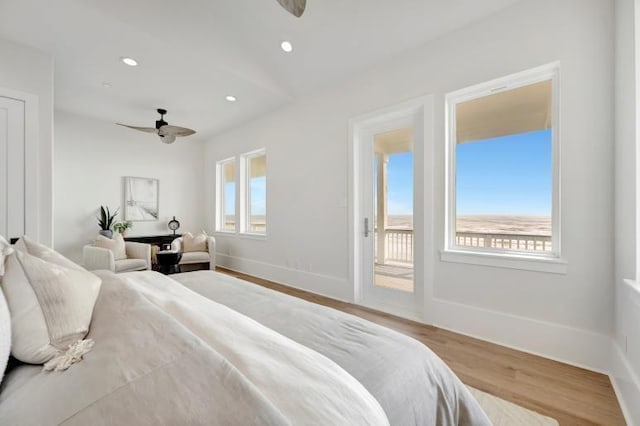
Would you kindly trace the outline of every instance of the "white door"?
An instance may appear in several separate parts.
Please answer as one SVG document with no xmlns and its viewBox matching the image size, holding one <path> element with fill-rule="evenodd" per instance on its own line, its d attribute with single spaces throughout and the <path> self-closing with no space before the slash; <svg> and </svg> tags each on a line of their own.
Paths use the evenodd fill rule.
<svg viewBox="0 0 640 426">
<path fill-rule="evenodd" d="M 0 234 L 8 239 L 22 236 L 25 232 L 25 101 L 0 96 Z"/>
<path fill-rule="evenodd" d="M 406 111 L 405 115 L 385 116 L 369 118 L 368 123 L 360 127 L 358 135 L 360 162 L 360 194 L 357 198 L 360 202 L 360 231 L 361 248 L 360 265 L 361 287 L 359 303 L 374 308 L 410 318 L 421 319 L 423 302 L 423 262 L 418 261 L 423 250 L 424 239 L 423 226 L 421 184 L 417 177 L 423 176 L 424 161 L 416 161 L 424 156 L 424 122 L 422 114 Z"/>
</svg>

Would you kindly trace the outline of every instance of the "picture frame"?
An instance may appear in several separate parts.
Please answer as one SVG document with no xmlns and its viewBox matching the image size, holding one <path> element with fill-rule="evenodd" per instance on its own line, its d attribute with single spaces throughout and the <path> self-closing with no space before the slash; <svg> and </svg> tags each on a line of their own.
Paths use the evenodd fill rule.
<svg viewBox="0 0 640 426">
<path fill-rule="evenodd" d="M 155 178 L 135 177 L 128 176 L 123 178 L 124 216 L 124 220 L 133 222 L 148 221 L 155 221 L 159 220 L 159 180 Z"/>
</svg>

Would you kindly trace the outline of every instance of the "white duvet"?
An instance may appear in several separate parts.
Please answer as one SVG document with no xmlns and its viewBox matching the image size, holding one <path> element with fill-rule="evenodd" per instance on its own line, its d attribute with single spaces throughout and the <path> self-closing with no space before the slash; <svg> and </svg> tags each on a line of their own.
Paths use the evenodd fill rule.
<svg viewBox="0 0 640 426">
<path fill-rule="evenodd" d="M 285 417 L 298 424 L 334 425 L 345 424 L 387 425 L 388 421 L 383 410 L 375 399 L 360 383 L 332 361 L 320 354 L 283 336 L 255 321 L 223 305 L 206 298 L 167 278 L 156 274 L 135 274 L 124 278 L 127 283 L 213 348 L 250 380 Z"/>
<path fill-rule="evenodd" d="M 379 403 L 359 382 L 328 358 L 296 342 L 225 306 L 201 296 L 173 280 L 151 271 L 122 276 L 100 272 L 103 283 L 94 311 L 89 336 L 96 344 L 82 361 L 63 372 L 44 372 L 41 366 L 21 365 L 6 375 L 0 393 L 0 425 L 136 425 L 389 425 L 388 419 Z"/>
</svg>

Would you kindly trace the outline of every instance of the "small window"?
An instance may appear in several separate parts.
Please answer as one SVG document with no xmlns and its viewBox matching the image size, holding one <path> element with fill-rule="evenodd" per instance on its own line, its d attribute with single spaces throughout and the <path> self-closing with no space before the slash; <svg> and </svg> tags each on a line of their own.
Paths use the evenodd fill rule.
<svg viewBox="0 0 640 426">
<path fill-rule="evenodd" d="M 447 250 L 555 258 L 560 256 L 559 224 L 558 155 L 557 66 L 547 66 L 462 90 L 447 95 L 448 154 L 447 213 Z"/>
<path fill-rule="evenodd" d="M 243 232 L 253 234 L 266 234 L 267 223 L 266 208 L 267 189 L 266 184 L 267 169 L 266 164 L 266 153 L 263 149 L 243 155 L 243 159 L 244 171 L 243 175 L 244 183 L 244 215 Z"/>
<path fill-rule="evenodd" d="M 217 196 L 217 222 L 216 231 L 236 232 L 236 163 L 234 157 L 217 163 L 217 177 L 218 181 Z"/>
</svg>

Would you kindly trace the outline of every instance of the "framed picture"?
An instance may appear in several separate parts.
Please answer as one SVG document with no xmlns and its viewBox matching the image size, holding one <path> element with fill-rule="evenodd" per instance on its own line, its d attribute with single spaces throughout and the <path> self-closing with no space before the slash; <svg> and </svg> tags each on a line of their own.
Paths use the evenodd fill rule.
<svg viewBox="0 0 640 426">
<path fill-rule="evenodd" d="M 151 178 L 131 177 L 124 177 L 124 220 L 131 221 L 157 221 L 159 216 L 159 203 L 158 199 L 159 191 L 159 183 L 158 179 Z"/>
</svg>

